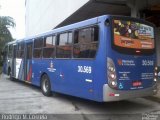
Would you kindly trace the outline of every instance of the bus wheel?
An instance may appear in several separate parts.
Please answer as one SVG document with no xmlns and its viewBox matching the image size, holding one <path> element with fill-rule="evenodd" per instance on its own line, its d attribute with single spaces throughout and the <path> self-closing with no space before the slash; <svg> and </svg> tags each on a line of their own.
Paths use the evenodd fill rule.
<svg viewBox="0 0 160 120">
<path fill-rule="evenodd" d="M 44 74 L 41 79 L 41 88 L 43 95 L 47 96 L 51 96 L 51 86 L 49 78 L 46 74 Z"/>
<path fill-rule="evenodd" d="M 9 79 L 13 81 L 14 80 L 11 73 L 11 69 L 9 67 L 8 73 Z"/>
<path fill-rule="evenodd" d="M 8 68 L 8 74 L 6 75 L 10 76 L 11 72 L 11 68 Z"/>
<path fill-rule="evenodd" d="M 12 82 L 13 81 L 15 80 L 12 76 L 10 71 L 9 78 Z"/>
</svg>

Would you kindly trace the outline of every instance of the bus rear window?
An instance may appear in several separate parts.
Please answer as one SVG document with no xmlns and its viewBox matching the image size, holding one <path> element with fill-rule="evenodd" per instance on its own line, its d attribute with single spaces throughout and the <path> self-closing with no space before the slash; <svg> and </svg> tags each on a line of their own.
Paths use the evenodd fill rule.
<svg viewBox="0 0 160 120">
<path fill-rule="evenodd" d="M 152 27 L 148 25 L 137 22 L 136 22 L 129 20 L 120 20 L 116 19 L 114 20 L 113 21 L 113 30 L 114 44 L 116 47 L 120 47 L 121 49 L 125 48 L 130 49 L 147 50 L 153 50 L 155 46 L 154 45 L 154 32 L 153 27 Z"/>
</svg>

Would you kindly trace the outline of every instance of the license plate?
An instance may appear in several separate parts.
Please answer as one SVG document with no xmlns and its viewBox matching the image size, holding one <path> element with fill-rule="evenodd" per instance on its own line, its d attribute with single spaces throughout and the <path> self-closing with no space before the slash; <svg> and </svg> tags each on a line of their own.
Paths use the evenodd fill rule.
<svg viewBox="0 0 160 120">
<path fill-rule="evenodd" d="M 135 87 L 143 85 L 142 84 L 142 82 L 140 81 L 135 81 L 131 84 Z"/>
</svg>

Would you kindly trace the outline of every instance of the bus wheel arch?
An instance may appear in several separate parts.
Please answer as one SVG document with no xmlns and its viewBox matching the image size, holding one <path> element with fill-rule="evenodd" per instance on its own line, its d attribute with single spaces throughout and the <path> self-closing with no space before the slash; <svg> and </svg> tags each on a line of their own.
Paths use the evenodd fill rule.
<svg viewBox="0 0 160 120">
<path fill-rule="evenodd" d="M 48 77 L 47 73 L 43 73 L 41 76 L 40 85 L 42 92 L 44 96 L 48 96 L 48 97 L 52 95 L 51 88 L 51 84 L 49 76 Z"/>
</svg>

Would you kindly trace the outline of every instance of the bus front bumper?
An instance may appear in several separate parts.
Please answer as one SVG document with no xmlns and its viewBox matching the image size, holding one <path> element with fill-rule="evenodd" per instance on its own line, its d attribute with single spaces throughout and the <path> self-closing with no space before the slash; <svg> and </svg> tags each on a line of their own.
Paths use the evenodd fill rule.
<svg viewBox="0 0 160 120">
<path fill-rule="evenodd" d="M 104 84 L 103 89 L 103 101 L 105 102 L 114 101 L 118 101 L 127 99 L 134 98 L 149 96 L 153 95 L 157 93 L 157 85 L 156 85 L 152 87 L 143 89 L 135 90 L 127 90 L 129 91 L 125 90 L 127 91 L 123 90 L 116 90 L 109 87 L 108 84 Z"/>
</svg>

